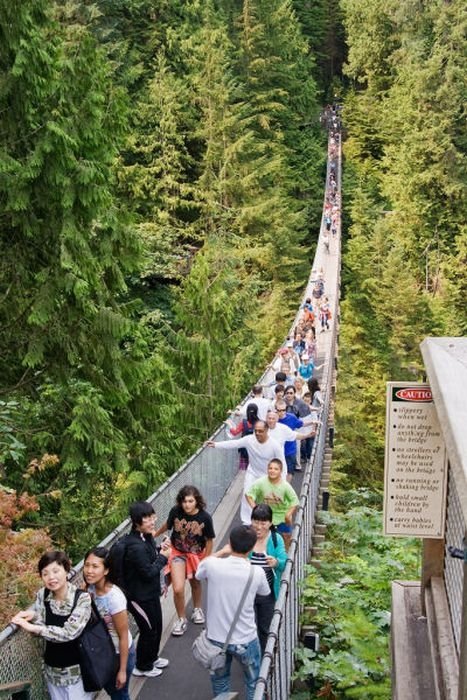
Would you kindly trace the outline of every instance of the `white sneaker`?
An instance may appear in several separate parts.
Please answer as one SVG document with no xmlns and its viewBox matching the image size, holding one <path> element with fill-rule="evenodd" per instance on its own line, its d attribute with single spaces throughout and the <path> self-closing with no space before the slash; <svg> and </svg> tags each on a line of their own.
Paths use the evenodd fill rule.
<svg viewBox="0 0 467 700">
<path fill-rule="evenodd" d="M 187 622 L 186 618 L 179 618 L 175 624 L 172 630 L 172 635 L 175 636 L 182 636 L 185 632 L 187 628 Z"/>
<path fill-rule="evenodd" d="M 169 664 L 170 663 L 168 659 L 161 657 L 160 657 L 154 662 L 154 667 L 160 669 L 166 668 Z"/>
<path fill-rule="evenodd" d="M 196 624 L 204 624 L 205 622 L 205 617 L 202 609 L 200 608 L 194 608 L 193 611 L 191 618 L 191 621 Z"/>
<path fill-rule="evenodd" d="M 142 676 L 147 677 L 156 677 L 162 675 L 162 671 L 158 668 L 153 666 L 153 668 L 149 670 L 145 671 L 142 671 L 136 668 L 134 668 L 133 673 L 133 675 L 138 677 Z"/>
</svg>

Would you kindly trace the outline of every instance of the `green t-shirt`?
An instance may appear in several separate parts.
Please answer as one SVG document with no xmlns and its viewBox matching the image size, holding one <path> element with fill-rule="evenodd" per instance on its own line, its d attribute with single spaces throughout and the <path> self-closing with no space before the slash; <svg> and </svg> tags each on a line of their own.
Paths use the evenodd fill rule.
<svg viewBox="0 0 467 700">
<path fill-rule="evenodd" d="M 295 490 L 287 481 L 283 480 L 276 484 L 272 483 L 266 475 L 253 483 L 247 495 L 253 498 L 256 504 L 265 503 L 271 507 L 273 514 L 273 524 L 276 525 L 285 522 L 285 516 L 291 507 L 300 504 Z"/>
</svg>

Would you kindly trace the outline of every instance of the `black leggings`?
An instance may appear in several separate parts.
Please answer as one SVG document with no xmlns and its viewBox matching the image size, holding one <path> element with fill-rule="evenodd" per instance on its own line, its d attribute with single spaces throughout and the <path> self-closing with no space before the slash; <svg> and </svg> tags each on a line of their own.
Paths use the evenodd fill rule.
<svg viewBox="0 0 467 700">
<path fill-rule="evenodd" d="M 136 655 L 136 668 L 141 671 L 148 671 L 152 669 L 154 663 L 158 658 L 162 629 L 162 612 L 159 595 L 153 599 L 145 601 L 136 601 L 128 600 L 128 609 L 133 616 L 140 632 L 137 644 Z"/>
<path fill-rule="evenodd" d="M 273 593 L 272 592 L 267 595 L 256 595 L 255 599 L 254 608 L 259 640 L 261 649 L 262 656 L 264 653 L 268 634 L 274 610 L 275 600 Z"/>
</svg>

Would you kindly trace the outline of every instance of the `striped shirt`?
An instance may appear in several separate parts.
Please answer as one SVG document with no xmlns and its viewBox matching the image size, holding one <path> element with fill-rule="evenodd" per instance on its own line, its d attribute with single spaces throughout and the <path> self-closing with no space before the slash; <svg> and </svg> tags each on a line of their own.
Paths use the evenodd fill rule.
<svg viewBox="0 0 467 700">
<path fill-rule="evenodd" d="M 250 559 L 251 564 L 255 566 L 261 566 L 266 574 L 267 581 L 270 587 L 270 590 L 273 591 L 274 581 L 274 574 L 272 568 L 268 565 L 267 560 L 267 554 L 260 552 L 254 552 L 254 550 L 251 554 Z"/>
</svg>

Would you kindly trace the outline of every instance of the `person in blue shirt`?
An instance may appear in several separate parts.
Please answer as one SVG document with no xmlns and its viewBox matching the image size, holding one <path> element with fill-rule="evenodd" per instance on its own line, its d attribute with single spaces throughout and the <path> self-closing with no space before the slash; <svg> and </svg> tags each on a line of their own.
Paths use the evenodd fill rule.
<svg viewBox="0 0 467 700">
<path fill-rule="evenodd" d="M 286 402 L 282 400 L 277 400 L 275 406 L 279 417 L 278 422 L 288 426 L 293 430 L 297 430 L 305 425 L 309 425 L 317 422 L 316 414 L 310 411 L 308 416 L 299 419 L 294 413 L 286 411 Z M 301 470 L 301 466 L 297 462 L 297 441 L 287 441 L 284 445 L 284 452 L 287 465 L 288 476 L 288 480 L 291 480 L 293 473 Z M 314 440 L 311 436 L 309 439 Z"/>
<path fill-rule="evenodd" d="M 314 365 L 313 359 L 310 359 L 308 355 L 303 354 L 301 358 L 301 363 L 298 371 L 300 376 L 306 381 L 313 377 Z"/>
<path fill-rule="evenodd" d="M 298 370 L 301 377 L 306 381 L 311 380 L 313 377 L 314 369 L 318 370 L 322 368 L 322 364 L 315 367 L 313 358 L 307 354 L 303 354 L 301 358 L 302 362 Z"/>
</svg>

